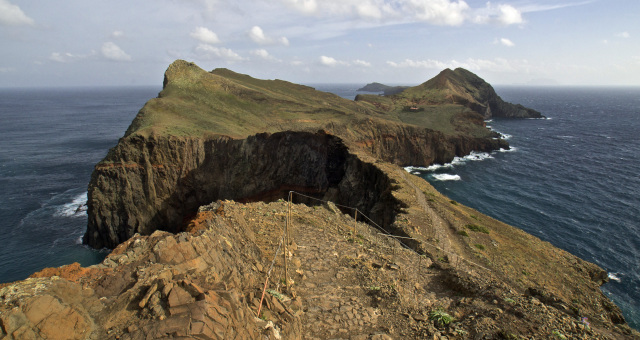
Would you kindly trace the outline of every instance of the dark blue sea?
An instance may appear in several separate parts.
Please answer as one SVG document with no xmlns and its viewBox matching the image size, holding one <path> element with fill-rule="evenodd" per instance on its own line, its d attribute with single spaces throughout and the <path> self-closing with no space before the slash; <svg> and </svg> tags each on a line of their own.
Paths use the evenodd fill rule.
<svg viewBox="0 0 640 340">
<path fill-rule="evenodd" d="M 450 198 L 518 227 L 584 259 L 598 264 L 609 272 L 611 281 L 602 288 L 622 309 L 629 323 L 637 329 L 640 325 L 640 163 L 640 88 L 570 88 L 496 87 L 503 99 L 537 109 L 550 118 L 545 120 L 493 120 L 487 124 L 505 135 L 513 148 L 507 152 L 477 154 L 427 169 L 413 169 Z M 93 167 L 121 137 L 135 115 L 147 100 L 156 96 L 160 88 L 127 88 L 63 89 L 0 89 L 0 283 L 22 279 L 41 268 L 79 262 L 85 266 L 99 262 L 107 252 L 88 249 L 79 243 L 86 227 L 86 191 Z M 310 85 L 352 100 L 360 84 L 350 85 Z"/>
<path fill-rule="evenodd" d="M 139 110 L 147 100 L 157 96 L 160 88 L 105 88 L 25 89 L 0 89 L 0 282 L 8 282 L 26 278 L 30 274 L 43 268 L 78 262 L 84 265 L 94 264 L 102 260 L 108 253 L 89 249 L 81 245 L 81 238 L 86 229 L 87 219 L 86 208 L 87 188 L 94 165 L 105 156 L 108 150 L 115 145 Z"/>
</svg>

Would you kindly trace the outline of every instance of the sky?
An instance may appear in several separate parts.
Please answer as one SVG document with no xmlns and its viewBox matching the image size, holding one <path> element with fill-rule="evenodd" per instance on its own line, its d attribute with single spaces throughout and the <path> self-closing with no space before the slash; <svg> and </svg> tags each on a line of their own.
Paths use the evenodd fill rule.
<svg viewBox="0 0 640 340">
<path fill-rule="evenodd" d="M 640 86 L 640 0 L 499 0 L 495 1 L 455 0 L 117 0 L 65 0 L 47 1 L 25 0 L 0 0 L 0 87 L 118 86 L 141 85 L 161 86 L 165 69 L 176 59 L 192 61 L 204 69 L 226 68 L 262 79 L 281 79 L 301 84 L 377 82 L 412 85 L 424 82 L 446 68 L 464 67 L 494 85 L 577 85 Z"/>
</svg>

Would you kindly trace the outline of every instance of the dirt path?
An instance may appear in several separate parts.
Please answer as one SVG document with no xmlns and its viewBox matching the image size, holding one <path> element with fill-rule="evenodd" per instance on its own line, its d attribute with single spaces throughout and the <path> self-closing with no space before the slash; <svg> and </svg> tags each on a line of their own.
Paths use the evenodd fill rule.
<svg viewBox="0 0 640 340">
<path fill-rule="evenodd" d="M 384 332 L 377 322 L 380 315 L 380 310 L 371 306 L 364 287 L 360 285 L 358 268 L 344 265 L 357 259 L 365 260 L 371 256 L 352 237 L 347 229 L 343 216 L 335 215 L 337 221 L 324 221 L 311 217 L 308 221 L 312 223 L 297 224 L 293 236 L 298 245 L 293 262 L 299 264 L 296 274 L 298 296 L 304 297 L 305 312 L 302 318 L 304 339 L 357 338 L 368 339 L 369 335 Z"/>
<path fill-rule="evenodd" d="M 397 171 L 402 177 L 415 191 L 415 196 L 421 208 L 427 215 L 431 223 L 429 224 L 432 226 L 434 238 L 438 241 L 438 247 L 445 251 L 450 257 L 455 257 L 448 260 L 452 261 L 457 261 L 457 256 L 455 250 L 452 245 L 448 230 L 450 229 L 449 223 L 439 216 L 437 212 L 430 207 L 424 194 L 420 188 L 410 179 L 405 170 Z"/>
</svg>

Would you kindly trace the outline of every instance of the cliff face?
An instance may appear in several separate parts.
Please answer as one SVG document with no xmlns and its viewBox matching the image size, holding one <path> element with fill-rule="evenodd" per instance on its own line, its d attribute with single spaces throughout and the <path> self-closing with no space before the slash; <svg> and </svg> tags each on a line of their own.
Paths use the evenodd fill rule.
<svg viewBox="0 0 640 340">
<path fill-rule="evenodd" d="M 241 140 L 222 137 L 208 139 L 184 137 L 155 137 L 133 136 L 121 141 L 95 168 L 90 184 L 88 204 L 89 220 L 84 242 L 96 248 L 113 248 L 137 233 L 148 235 L 157 229 L 178 232 L 184 225 L 185 219 L 193 215 L 199 206 L 220 199 L 228 199 L 248 201 L 284 199 L 288 190 L 296 190 L 322 197 L 332 190 L 332 199 L 341 204 L 349 203 L 365 211 L 370 211 L 372 205 L 377 204 L 373 198 L 368 202 L 354 202 L 354 198 L 346 198 L 348 190 L 358 193 L 366 192 L 371 180 L 369 175 L 359 173 L 358 158 L 351 154 L 341 139 L 323 131 L 315 133 L 290 131 L 271 134 L 258 134 Z M 395 125 L 376 125 L 370 122 L 354 132 L 358 137 L 352 142 L 354 149 L 362 149 L 378 159 L 403 165 L 427 166 L 435 162 L 444 163 L 475 150 L 488 151 L 507 146 L 503 141 L 491 139 L 447 138 L 436 132 L 418 128 Z M 330 126 L 336 134 L 348 134 L 346 126 Z M 360 179 L 345 187 L 348 175 Z M 354 185 L 362 186 L 362 190 L 352 190 Z"/>
</svg>

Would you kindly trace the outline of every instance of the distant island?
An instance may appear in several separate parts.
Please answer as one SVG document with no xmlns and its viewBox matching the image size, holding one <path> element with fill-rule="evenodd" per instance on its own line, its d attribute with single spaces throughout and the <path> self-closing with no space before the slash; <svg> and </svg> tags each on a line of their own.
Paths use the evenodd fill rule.
<svg viewBox="0 0 640 340">
<path fill-rule="evenodd" d="M 390 86 L 375 82 L 374 83 L 370 83 L 361 88 L 356 91 L 361 92 L 371 92 L 382 93 L 385 95 L 391 95 L 399 93 L 410 87 L 408 86 Z"/>
<path fill-rule="evenodd" d="M 95 167 L 88 187 L 88 226 L 82 242 L 92 247 L 113 249 L 102 263 L 84 268 L 77 263 L 40 271 L 27 280 L 0 285 L 0 339 L 305 339 L 309 338 L 384 339 L 606 339 L 638 339 L 638 333 L 629 328 L 619 308 L 599 289 L 608 280 L 606 271 L 535 237 L 463 205 L 439 193 L 427 181 L 406 171 L 403 167 L 442 164 L 475 151 L 489 152 L 510 147 L 506 141 L 485 126 L 485 118 L 542 118 L 541 112 L 502 100 L 483 79 L 465 69 L 446 70 L 422 84 L 392 95 L 360 94 L 353 100 L 281 80 L 262 80 L 226 69 L 204 70 L 192 63 L 178 59 L 166 69 L 162 91 L 143 106 L 121 139 Z"/>
</svg>

